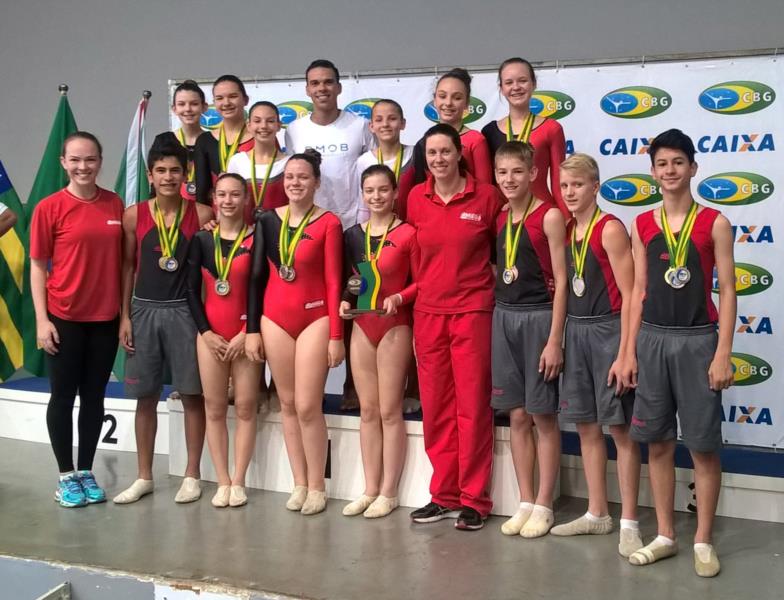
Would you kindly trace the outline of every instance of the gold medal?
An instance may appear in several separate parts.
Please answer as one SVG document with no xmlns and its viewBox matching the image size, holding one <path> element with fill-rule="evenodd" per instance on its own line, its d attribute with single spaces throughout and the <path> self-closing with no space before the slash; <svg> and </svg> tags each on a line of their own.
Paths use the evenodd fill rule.
<svg viewBox="0 0 784 600">
<path fill-rule="evenodd" d="M 160 269 L 169 272 L 174 272 L 178 270 L 179 264 L 176 258 L 173 257 L 161 256 L 158 261 L 158 265 Z"/>
</svg>

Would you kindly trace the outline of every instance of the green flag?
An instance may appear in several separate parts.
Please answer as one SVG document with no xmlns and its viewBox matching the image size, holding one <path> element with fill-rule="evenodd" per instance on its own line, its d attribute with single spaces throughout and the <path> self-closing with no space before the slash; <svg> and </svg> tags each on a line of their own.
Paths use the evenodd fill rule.
<svg viewBox="0 0 784 600">
<path fill-rule="evenodd" d="M 120 166 L 115 186 L 115 191 L 123 200 L 126 207 L 149 199 L 150 193 L 145 155 L 146 150 L 145 131 L 146 113 L 151 92 L 145 91 L 132 120 L 123 157 Z M 125 372 L 125 350 L 119 345 L 113 368 L 113 372 L 119 381 L 123 381 Z"/>
<path fill-rule="evenodd" d="M 1 162 L 0 163 L 0 215 L 10 210 L 18 217 L 15 226 L 0 237 L 0 381 L 4 381 L 22 366 L 24 355 L 23 337 L 23 311 L 24 273 L 26 250 L 26 233 L 24 209 L 15 191 Z"/>
<path fill-rule="evenodd" d="M 48 141 L 32 188 L 25 207 L 27 228 L 31 220 L 34 209 L 40 200 L 65 187 L 68 181 L 66 174 L 60 163 L 62 144 L 67 136 L 77 131 L 77 126 L 66 95 L 67 86 L 60 86 L 61 95 Z M 44 352 L 36 347 L 36 337 L 35 316 L 29 284 L 29 258 L 25 263 L 24 278 L 23 321 L 25 325 L 23 332 L 24 346 L 24 366 L 31 373 L 37 376 L 43 376 L 45 372 Z"/>
</svg>

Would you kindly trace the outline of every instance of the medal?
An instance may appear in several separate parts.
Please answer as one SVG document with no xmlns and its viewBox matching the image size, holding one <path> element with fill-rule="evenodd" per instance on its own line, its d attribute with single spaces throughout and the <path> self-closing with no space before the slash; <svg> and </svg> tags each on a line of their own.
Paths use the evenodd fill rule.
<svg viewBox="0 0 784 600">
<path fill-rule="evenodd" d="M 257 187 L 256 178 L 255 147 L 249 152 L 249 156 L 251 165 L 251 174 L 250 178 L 251 182 L 251 188 L 254 200 L 254 205 L 257 209 L 262 206 L 272 168 L 274 165 L 277 155 L 277 147 L 274 151 L 266 170 L 260 189 Z"/>
<path fill-rule="evenodd" d="M 162 255 L 157 262 L 160 269 L 169 272 L 173 272 L 177 270 L 179 266 L 177 259 L 173 257 L 175 255 L 179 237 L 179 227 L 182 222 L 184 201 L 181 200 L 176 216 L 170 227 L 166 229 L 164 218 L 159 206 L 156 198 L 153 203 L 153 208 L 156 226 Z"/>
<path fill-rule="evenodd" d="M 228 281 L 224 280 L 216 280 L 214 287 L 216 293 L 220 296 L 225 296 L 229 294 L 230 290 L 230 285 Z"/>
<path fill-rule="evenodd" d="M 681 289 L 687 285 L 691 279 L 691 273 L 686 265 L 688 254 L 690 238 L 696 219 L 698 205 L 693 200 L 677 238 L 670 228 L 663 204 L 660 214 L 662 228 L 669 255 L 669 268 L 665 271 L 664 280 L 674 289 Z"/>
<path fill-rule="evenodd" d="M 186 191 L 189 195 L 194 196 L 195 196 L 196 192 L 196 186 L 195 182 L 191 181 L 189 181 L 186 185 Z"/>
<path fill-rule="evenodd" d="M 245 133 L 246 129 L 245 123 L 230 147 L 228 144 L 226 138 L 224 123 L 222 121 L 219 131 L 219 153 L 221 172 L 226 172 L 228 163 L 231 158 L 237 151 L 241 139 Z M 255 168 L 255 164 L 251 166 Z"/>
<path fill-rule="evenodd" d="M 401 170 L 403 151 L 403 146 L 404 145 L 400 144 L 395 161 L 393 171 L 395 176 L 395 180 L 399 182 L 400 168 Z M 382 152 L 380 147 L 377 152 L 377 160 L 379 165 L 385 164 L 382 153 Z"/>
<path fill-rule="evenodd" d="M 296 273 L 293 267 L 290 267 L 286 265 L 281 265 L 278 271 L 280 277 L 283 281 L 288 282 L 292 282 L 296 277 Z"/>
<path fill-rule="evenodd" d="M 576 297 L 583 297 L 586 291 L 586 282 L 584 276 L 584 272 L 587 252 L 592 234 L 601 214 L 598 205 L 595 209 L 584 236 L 579 249 L 577 247 L 577 223 L 575 222 L 572 229 L 570 243 L 571 252 L 575 271 L 572 281 L 572 289 Z"/>
<path fill-rule="evenodd" d="M 278 272 L 281 279 L 286 282 L 293 282 L 296 276 L 293 266 L 295 250 L 315 210 L 315 205 L 313 205 L 304 216 L 294 232 L 293 237 L 290 237 L 289 227 L 290 211 L 290 207 L 286 205 L 286 210 L 282 222 L 279 235 L 279 243 L 280 265 Z"/>
<path fill-rule="evenodd" d="M 572 278 L 571 282 L 572 286 L 572 290 L 577 297 L 581 297 L 585 295 L 586 287 L 585 280 L 581 277 L 575 274 Z"/>
<path fill-rule="evenodd" d="M 535 116 L 531 111 L 524 121 L 522 129 L 515 139 L 513 135 L 511 116 L 507 116 L 507 133 L 506 140 L 509 142 L 513 141 L 528 143 L 533 127 Z"/>
<path fill-rule="evenodd" d="M 213 231 L 214 251 L 214 256 L 217 274 L 217 278 L 214 287 L 216 293 L 220 296 L 227 296 L 230 292 L 230 284 L 228 280 L 232 262 L 239 247 L 242 243 L 246 234 L 247 226 L 243 224 L 243 227 L 233 242 L 227 257 L 223 257 L 220 235 L 220 224 L 218 224 Z"/>
<path fill-rule="evenodd" d="M 531 196 L 525 211 L 521 220 L 516 227 L 514 235 L 512 233 L 512 227 L 513 215 L 510 208 L 505 227 L 505 242 L 504 246 L 505 254 L 505 268 L 502 273 L 502 280 L 506 285 L 510 285 L 517 279 L 519 274 L 516 266 L 515 266 L 521 234 L 523 228 L 526 220 L 530 213 L 535 203 L 535 198 Z"/>
<path fill-rule="evenodd" d="M 179 265 L 177 259 L 173 257 L 161 256 L 158 261 L 159 268 L 165 271 L 169 272 L 173 272 L 177 270 Z"/>
</svg>

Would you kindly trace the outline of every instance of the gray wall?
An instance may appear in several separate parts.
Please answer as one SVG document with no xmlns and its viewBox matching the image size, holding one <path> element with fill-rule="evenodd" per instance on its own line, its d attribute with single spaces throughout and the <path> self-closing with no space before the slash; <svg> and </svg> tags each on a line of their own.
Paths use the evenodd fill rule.
<svg viewBox="0 0 784 600">
<path fill-rule="evenodd" d="M 0 5 L 0 155 L 21 197 L 26 200 L 46 140 L 61 81 L 69 83 L 71 104 L 79 127 L 96 133 L 106 146 L 102 185 L 112 187 L 132 113 L 143 89 L 153 90 L 148 123 L 148 138 L 167 127 L 167 82 L 168 78 L 213 77 L 228 71 L 245 77 L 300 73 L 313 57 L 331 57 L 344 72 L 392 67 L 495 64 L 509 55 L 523 55 L 532 60 L 581 59 L 718 51 L 784 46 L 784 3 L 780 0 L 588 0 L 552 0 L 535 4 L 521 0 L 338 0 L 270 2 L 247 0 L 1 0 Z"/>
</svg>

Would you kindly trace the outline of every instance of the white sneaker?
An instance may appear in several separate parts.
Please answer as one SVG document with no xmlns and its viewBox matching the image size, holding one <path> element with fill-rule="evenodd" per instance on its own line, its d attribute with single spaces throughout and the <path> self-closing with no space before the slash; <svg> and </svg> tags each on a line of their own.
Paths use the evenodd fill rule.
<svg viewBox="0 0 784 600">
<path fill-rule="evenodd" d="M 200 484 L 200 480 L 190 477 L 185 477 L 175 497 L 175 503 L 189 503 L 198 500 L 201 496 L 202 492 Z"/>
<path fill-rule="evenodd" d="M 139 500 L 144 496 L 153 492 L 154 484 L 152 480 L 137 479 L 129 487 L 113 498 L 113 502 L 117 504 L 126 504 L 133 503 Z"/>
</svg>

